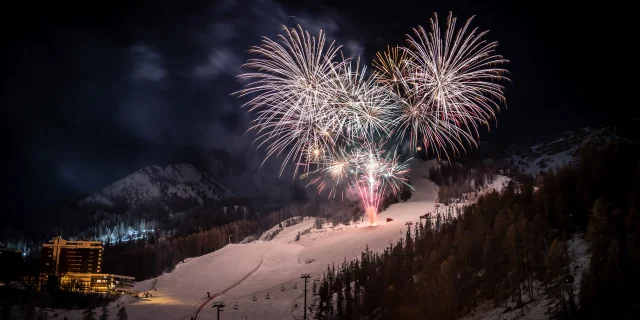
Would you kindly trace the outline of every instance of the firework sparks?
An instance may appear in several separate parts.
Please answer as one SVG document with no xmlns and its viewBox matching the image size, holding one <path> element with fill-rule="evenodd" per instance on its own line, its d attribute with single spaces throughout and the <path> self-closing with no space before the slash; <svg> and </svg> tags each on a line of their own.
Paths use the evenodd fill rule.
<svg viewBox="0 0 640 320">
<path fill-rule="evenodd" d="M 407 162 L 399 163 L 399 156 L 395 153 L 385 152 L 382 147 L 384 143 L 379 144 L 371 143 L 366 143 L 355 151 L 353 158 L 353 187 L 358 193 L 364 204 L 370 225 L 377 226 L 377 217 L 381 199 L 386 193 L 386 188 L 391 188 L 391 192 L 396 193 L 400 190 L 402 183 L 406 184 L 406 180 L 405 176 L 409 172 Z"/>
<path fill-rule="evenodd" d="M 327 166 L 318 174 L 318 178 L 311 183 L 318 185 L 319 190 L 326 188 L 327 183 L 324 179 L 325 173 L 332 179 L 328 180 L 333 184 L 331 192 L 334 193 L 338 190 L 343 190 L 341 185 L 346 184 L 347 190 L 355 190 L 362 201 L 371 226 L 376 224 L 379 205 L 382 198 L 389 192 L 396 194 L 401 190 L 404 185 L 408 186 L 406 176 L 409 171 L 407 162 L 401 162 L 400 157 L 396 152 L 384 150 L 385 141 L 376 143 L 365 141 L 351 145 L 348 149 L 343 149 L 335 156 L 327 161 Z"/>
<path fill-rule="evenodd" d="M 387 47 L 386 51 L 382 53 L 376 53 L 376 58 L 373 62 L 374 69 L 376 69 L 374 75 L 378 82 L 383 85 L 397 89 L 398 89 L 397 85 L 399 81 L 407 76 L 409 63 L 408 56 L 403 48 L 397 47 Z"/>
<path fill-rule="evenodd" d="M 349 62 L 338 65 L 336 69 L 335 80 L 331 89 L 332 93 L 328 103 L 334 107 L 336 121 L 335 125 L 338 132 L 344 132 L 346 138 L 350 141 L 361 139 L 373 140 L 376 134 L 389 134 L 394 126 L 399 111 L 396 94 L 377 84 L 375 77 L 366 75 L 366 67 L 361 67 L 359 58 L 356 62 Z"/>
<path fill-rule="evenodd" d="M 325 35 L 320 31 L 317 40 L 299 26 L 297 30 L 284 27 L 284 35 L 278 35 L 278 42 L 263 37 L 262 45 L 251 48 L 249 52 L 260 57 L 248 60 L 244 67 L 254 71 L 240 75 L 240 79 L 250 80 L 244 90 L 237 93 L 241 96 L 253 96 L 245 105 L 250 106 L 249 111 L 258 114 L 251 129 L 257 130 L 256 140 L 260 141 L 259 146 L 265 146 L 267 150 L 267 158 L 287 152 L 281 170 L 288 163 L 304 163 L 307 171 L 309 163 L 317 161 L 323 153 L 332 148 L 335 142 L 335 136 L 327 133 L 333 128 L 334 117 L 327 102 L 331 98 L 329 89 L 336 66 L 335 58 L 340 47 L 333 44 L 325 45 Z"/>
<path fill-rule="evenodd" d="M 449 14 L 446 30 L 442 36 L 436 15 L 431 21 L 431 32 L 427 33 L 422 27 L 414 28 L 414 36 L 407 36 L 408 47 L 390 47 L 373 62 L 375 70 L 371 76 L 358 60 L 344 59 L 335 43 L 325 46 L 325 36 L 321 31 L 316 39 L 301 28 L 285 30 L 276 41 L 264 38 L 261 45 L 251 48 L 250 53 L 259 55 L 244 65 L 250 72 L 239 77 L 250 82 L 237 94 L 251 97 L 245 105 L 257 116 L 251 129 L 256 130 L 256 141 L 267 150 L 266 158 L 286 154 L 280 171 L 289 163 L 294 163 L 296 174 L 302 166 L 301 178 L 308 178 L 320 192 L 328 188 L 333 196 L 340 190 L 354 190 L 362 200 L 371 225 L 375 225 L 380 201 L 387 192 L 397 193 L 406 183 L 407 165 L 396 152 L 382 150 L 387 140 L 409 138 L 412 148 L 422 145 L 435 151 L 437 155 L 450 149 L 456 154 L 468 144 L 475 145 L 479 125 L 487 125 L 499 109 L 499 103 L 504 101 L 503 88 L 497 81 L 505 79 L 506 70 L 496 67 L 508 61 L 493 53 L 498 43 L 482 40 L 487 32 L 468 31 L 471 19 L 456 33 L 456 19 Z"/>
<path fill-rule="evenodd" d="M 488 125 L 489 120 L 495 118 L 495 112 L 500 110 L 500 103 L 505 101 L 503 93 L 504 87 L 497 82 L 501 80 L 509 80 L 503 75 L 508 71 L 497 66 L 509 62 L 501 56 L 494 53 L 498 43 L 484 40 L 487 31 L 480 32 L 476 29 L 469 29 L 472 17 L 456 32 L 456 18 L 450 13 L 447 19 L 446 30 L 443 35 L 439 26 L 437 14 L 431 19 L 431 32 L 427 33 L 421 26 L 413 29 L 414 35 L 407 35 L 408 48 L 404 48 L 409 58 L 405 60 L 407 65 L 406 78 L 403 83 L 410 94 L 408 106 L 409 114 L 424 112 L 428 115 L 420 120 L 408 115 L 413 127 L 432 125 L 433 129 L 421 128 L 417 130 L 427 144 L 435 142 L 441 150 L 445 141 L 457 151 L 458 146 L 464 149 L 464 142 L 476 144 L 475 139 L 478 135 L 478 125 Z"/>
</svg>

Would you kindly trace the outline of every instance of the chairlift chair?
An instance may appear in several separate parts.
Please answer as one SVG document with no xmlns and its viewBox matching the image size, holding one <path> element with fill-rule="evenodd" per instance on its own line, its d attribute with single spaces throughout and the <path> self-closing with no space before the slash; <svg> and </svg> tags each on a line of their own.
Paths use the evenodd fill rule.
<svg viewBox="0 0 640 320">
<path fill-rule="evenodd" d="M 253 298 L 252 299 L 253 301 L 257 301 L 257 298 L 255 294 L 253 294 Z"/>
<path fill-rule="evenodd" d="M 266 299 L 270 299 L 269 292 L 268 292 L 265 298 Z"/>
<path fill-rule="evenodd" d="M 294 283 L 293 288 L 293 289 L 297 289 L 297 283 L 298 282 Z"/>
<path fill-rule="evenodd" d="M 282 285 L 281 290 L 281 291 L 285 291 L 285 289 L 284 285 Z"/>
<path fill-rule="evenodd" d="M 236 301 L 233 307 L 234 310 L 238 310 L 239 306 L 238 307 L 238 302 Z"/>
</svg>

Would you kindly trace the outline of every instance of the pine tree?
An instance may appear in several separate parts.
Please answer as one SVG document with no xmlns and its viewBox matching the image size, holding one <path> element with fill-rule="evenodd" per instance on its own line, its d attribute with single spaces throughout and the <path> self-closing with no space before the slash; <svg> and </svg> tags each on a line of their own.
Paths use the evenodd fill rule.
<svg viewBox="0 0 640 320">
<path fill-rule="evenodd" d="M 109 314 L 108 305 L 106 304 L 104 304 L 101 309 L 102 313 L 99 319 L 102 320 L 108 320 Z"/>
<path fill-rule="evenodd" d="M 128 320 L 128 317 L 126 309 L 123 305 L 119 310 L 117 314 L 117 320 Z"/>
<path fill-rule="evenodd" d="M 348 265 L 345 258 L 344 266 L 345 290 L 345 298 L 346 302 L 345 311 L 345 315 L 346 319 L 352 319 L 353 317 L 353 297 L 351 291 L 351 273 L 349 269 L 349 263 Z"/>
<path fill-rule="evenodd" d="M 48 313 L 47 313 L 41 308 L 38 313 L 36 320 L 48 320 Z"/>
<path fill-rule="evenodd" d="M 521 280 L 523 279 L 522 274 L 523 274 L 520 261 L 521 261 L 521 253 L 518 236 L 520 235 L 520 231 L 518 229 L 516 224 L 512 224 L 508 229 L 506 237 L 506 251 L 508 259 L 508 280 L 512 291 L 509 295 L 513 296 L 517 296 L 517 301 L 519 307 L 523 303 L 522 299 Z"/>
<path fill-rule="evenodd" d="M 409 225 L 406 232 L 405 239 L 405 248 L 404 257 L 405 255 L 404 267 L 406 274 L 412 274 L 413 270 L 414 247 L 414 243 L 411 234 L 411 229 L 410 225 Z"/>
<path fill-rule="evenodd" d="M 442 319 L 454 319 L 456 315 L 455 307 L 457 303 L 455 295 L 456 295 L 456 276 L 457 272 L 455 270 L 456 260 L 453 255 L 447 258 L 440 266 L 439 272 L 437 276 L 437 285 L 440 292 L 440 303 L 442 310 Z"/>
<path fill-rule="evenodd" d="M 345 319 L 344 306 L 344 298 L 342 284 L 339 280 L 337 281 L 336 282 L 337 293 L 336 310 L 336 314 L 339 320 L 343 320 Z"/>
<path fill-rule="evenodd" d="M 95 311 L 92 306 L 89 306 L 83 313 L 83 320 L 97 320 L 97 316 Z"/>
<path fill-rule="evenodd" d="M 547 307 L 547 313 L 551 318 L 558 319 L 564 319 L 570 316 L 571 312 L 570 307 L 572 298 L 566 283 L 565 278 L 569 273 L 568 267 L 569 263 L 566 252 L 566 247 L 565 243 L 556 239 L 551 246 L 546 259 L 547 269 L 547 275 L 546 279 L 547 283 L 546 294 L 550 301 Z"/>
</svg>

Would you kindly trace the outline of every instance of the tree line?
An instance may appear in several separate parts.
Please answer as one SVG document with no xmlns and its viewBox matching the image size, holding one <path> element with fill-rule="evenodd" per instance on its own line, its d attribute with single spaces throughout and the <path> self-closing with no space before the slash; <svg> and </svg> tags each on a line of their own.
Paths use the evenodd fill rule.
<svg viewBox="0 0 640 320">
<path fill-rule="evenodd" d="M 284 221 L 289 221 L 285 227 L 294 221 L 302 221 L 290 218 L 302 215 L 305 209 L 297 206 L 290 206 L 273 211 L 262 217 L 258 214 L 251 220 L 240 220 L 183 235 L 172 235 L 159 231 L 146 238 L 133 241 L 106 245 L 104 252 L 104 259 L 102 271 L 106 273 L 121 274 L 135 277 L 139 281 L 158 276 L 164 272 L 171 271 L 180 262 L 187 258 L 201 256 L 215 251 L 230 243 L 239 243 L 249 236 L 256 240 L 262 232 Z"/>
<path fill-rule="evenodd" d="M 496 171 L 492 165 L 481 162 L 476 164 L 472 167 L 458 163 L 449 161 L 441 161 L 437 165 L 430 168 L 428 174 L 429 179 L 439 186 L 438 191 L 438 199 L 440 203 L 448 204 L 458 199 L 462 199 L 464 194 L 472 193 L 476 193 L 488 183 L 492 183 L 495 179 Z"/>
<path fill-rule="evenodd" d="M 492 192 L 480 197 L 476 203 L 460 209 L 459 215 L 438 215 L 432 219 L 424 219 L 416 226 L 408 228 L 404 238 L 380 253 L 365 250 L 359 259 L 328 267 L 316 292 L 319 296 L 315 311 L 317 319 L 453 319 L 469 314 L 482 303 L 490 302 L 497 308 L 522 314 L 526 305 L 534 301 L 542 301 L 549 317 L 557 319 L 639 318 L 640 276 L 637 271 L 640 264 L 640 217 L 637 210 L 640 197 L 640 160 L 637 144 L 614 142 L 604 147 L 588 144 L 581 151 L 577 165 L 548 172 L 537 190 L 531 183 L 509 183 L 502 193 Z M 575 274 L 568 248 L 571 240 L 585 235 L 591 259 L 583 274 Z"/>
</svg>

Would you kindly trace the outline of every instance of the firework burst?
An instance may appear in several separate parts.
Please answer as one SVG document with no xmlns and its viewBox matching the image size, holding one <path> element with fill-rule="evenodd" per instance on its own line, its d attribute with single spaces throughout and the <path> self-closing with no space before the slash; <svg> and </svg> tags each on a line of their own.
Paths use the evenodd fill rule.
<svg viewBox="0 0 640 320">
<path fill-rule="evenodd" d="M 375 77 L 367 75 L 366 67 L 361 67 L 359 58 L 355 62 L 351 61 L 342 63 L 336 67 L 335 80 L 331 87 L 331 97 L 328 103 L 333 106 L 335 114 L 334 131 L 342 132 L 348 141 L 352 141 L 361 139 L 374 140 L 376 135 L 383 134 L 388 135 L 394 126 L 399 111 L 396 94 L 377 84 Z"/>
<path fill-rule="evenodd" d="M 315 184 L 320 192 L 330 185 L 330 194 L 334 195 L 339 192 L 346 190 L 352 190 L 356 192 L 363 203 L 366 214 L 371 225 L 376 225 L 378 210 L 382 198 L 388 193 L 397 194 L 408 183 L 406 177 L 409 171 L 407 162 L 400 161 L 400 155 L 394 151 L 384 150 L 385 141 L 379 142 L 364 141 L 350 145 L 348 149 L 342 149 L 333 156 L 327 159 L 325 168 L 315 173 L 317 177 L 309 184 Z"/>
<path fill-rule="evenodd" d="M 374 75 L 378 82 L 383 85 L 394 89 L 399 95 L 400 93 L 398 85 L 401 80 L 407 77 L 409 69 L 408 68 L 409 65 L 408 56 L 403 48 L 399 47 L 387 47 L 387 51 L 380 53 L 381 52 L 376 53 L 376 58 L 373 62 L 373 66 L 375 69 Z"/>
<path fill-rule="evenodd" d="M 357 192 L 364 204 L 365 209 L 370 225 L 376 226 L 378 210 L 382 198 L 386 193 L 389 187 L 394 194 L 400 190 L 403 184 L 407 184 L 406 176 L 409 171 L 407 162 L 399 162 L 399 155 L 394 152 L 388 152 L 383 149 L 384 142 L 378 143 L 373 143 L 367 142 L 354 150 L 351 158 L 352 164 L 348 171 L 352 176 L 352 188 Z"/>
<path fill-rule="evenodd" d="M 250 48 L 249 52 L 260 57 L 248 60 L 244 67 L 253 71 L 239 76 L 243 80 L 250 80 L 244 89 L 237 93 L 241 96 L 253 96 L 245 105 L 250 107 L 248 111 L 255 112 L 257 116 L 251 129 L 257 130 L 256 141 L 267 149 L 267 158 L 275 155 L 286 154 L 281 170 L 289 163 L 304 164 L 304 170 L 308 170 L 309 164 L 322 159 L 324 153 L 333 148 L 337 136 L 330 134 L 335 118 L 327 102 L 332 97 L 330 88 L 336 65 L 335 59 L 340 48 L 332 43 L 325 47 L 325 35 L 320 31 L 317 39 L 298 26 L 297 30 L 284 27 L 284 34 L 278 36 L 278 42 L 263 37 L 262 45 Z"/>
<path fill-rule="evenodd" d="M 508 61 L 493 53 L 498 43 L 482 40 L 487 33 L 469 29 L 471 18 L 456 32 L 456 20 L 450 13 L 444 34 L 440 31 L 437 16 L 431 19 L 431 31 L 427 33 L 422 27 L 414 28 L 414 35 L 407 35 L 407 47 L 389 47 L 386 52 L 377 54 L 373 74 L 369 75 L 358 59 L 345 59 L 334 44 L 325 45 L 325 35 L 321 32 L 315 38 L 300 27 L 287 29 L 274 41 L 264 37 L 261 45 L 251 48 L 249 52 L 258 56 L 248 61 L 244 66 L 252 71 L 239 77 L 243 80 L 249 80 L 245 88 L 236 94 L 251 97 L 245 105 L 257 116 L 251 128 L 256 131 L 256 141 L 267 150 L 266 158 L 285 154 L 281 170 L 288 164 L 295 164 L 295 173 L 317 187 L 319 193 L 328 188 L 331 196 L 348 189 L 355 191 L 362 200 L 371 225 L 375 225 L 379 202 L 387 192 L 397 193 L 406 183 L 407 163 L 401 161 L 394 148 L 384 151 L 385 141 L 399 141 L 408 136 L 412 147 L 417 148 L 419 141 L 439 155 L 452 149 L 455 154 L 464 150 L 466 144 L 475 144 L 479 126 L 488 124 L 504 101 L 503 88 L 497 81 L 506 79 L 504 69 L 497 67 Z"/>
<path fill-rule="evenodd" d="M 497 82 L 501 80 L 508 80 L 504 75 L 507 71 L 499 66 L 509 61 L 494 53 L 498 43 L 484 40 L 487 31 L 479 32 L 477 28 L 470 29 L 471 18 L 456 32 L 457 19 L 450 13 L 447 20 L 445 33 L 441 34 L 437 14 L 431 20 L 431 31 L 427 33 L 421 26 L 413 29 L 414 35 L 407 35 L 408 48 L 404 49 L 408 55 L 406 78 L 403 82 L 411 88 L 407 89 L 413 103 L 406 103 L 414 109 L 428 110 L 425 126 L 435 122 L 439 124 L 433 130 L 418 129 L 424 133 L 431 131 L 444 132 L 436 139 L 432 139 L 428 136 L 422 135 L 426 145 L 432 140 L 447 141 L 456 151 L 458 146 L 464 149 L 464 142 L 475 144 L 475 139 L 478 135 L 478 125 L 488 125 L 489 120 L 495 118 L 496 113 L 500 108 L 500 103 L 505 101 L 503 93 L 504 87 Z M 418 120 L 413 125 L 418 124 L 422 121 Z"/>
</svg>

